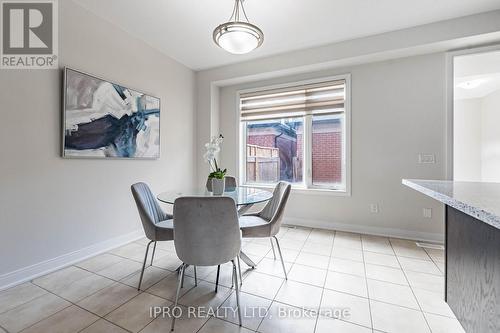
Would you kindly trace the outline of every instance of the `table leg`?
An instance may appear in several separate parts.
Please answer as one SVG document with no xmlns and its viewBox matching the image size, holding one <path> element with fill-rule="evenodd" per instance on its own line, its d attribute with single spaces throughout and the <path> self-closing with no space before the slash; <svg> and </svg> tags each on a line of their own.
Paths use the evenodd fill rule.
<svg viewBox="0 0 500 333">
<path fill-rule="evenodd" d="M 255 268 L 257 265 L 242 251 L 240 251 L 240 257 L 243 262 L 249 266 L 253 268 Z"/>
</svg>

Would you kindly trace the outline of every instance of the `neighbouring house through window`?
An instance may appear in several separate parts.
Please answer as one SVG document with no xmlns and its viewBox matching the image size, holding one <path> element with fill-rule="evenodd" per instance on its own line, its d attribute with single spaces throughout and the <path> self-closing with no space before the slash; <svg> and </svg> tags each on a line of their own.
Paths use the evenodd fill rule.
<svg viewBox="0 0 500 333">
<path fill-rule="evenodd" d="M 290 85 L 240 93 L 240 112 L 242 145 L 240 168 L 244 184 L 253 185 L 271 185 L 281 180 L 288 181 L 298 188 L 315 188 L 347 191 L 348 145 L 347 138 L 349 103 L 347 96 L 349 76 L 338 78 Z"/>
</svg>

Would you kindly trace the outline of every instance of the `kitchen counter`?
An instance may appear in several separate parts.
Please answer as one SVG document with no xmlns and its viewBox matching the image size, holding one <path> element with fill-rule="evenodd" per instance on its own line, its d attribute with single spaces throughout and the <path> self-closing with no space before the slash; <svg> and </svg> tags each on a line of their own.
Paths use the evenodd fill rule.
<svg viewBox="0 0 500 333">
<path fill-rule="evenodd" d="M 500 333 L 500 183 L 463 182 L 432 180 L 413 180 L 405 179 L 401 182 L 407 186 L 446 205 L 445 232 L 445 300 L 448 304 L 466 331 L 470 333 Z"/>
<path fill-rule="evenodd" d="M 463 182 L 432 180 L 421 180 L 403 179 L 402 183 L 409 187 L 441 202 L 494 227 L 500 230 L 500 183 Z"/>
</svg>

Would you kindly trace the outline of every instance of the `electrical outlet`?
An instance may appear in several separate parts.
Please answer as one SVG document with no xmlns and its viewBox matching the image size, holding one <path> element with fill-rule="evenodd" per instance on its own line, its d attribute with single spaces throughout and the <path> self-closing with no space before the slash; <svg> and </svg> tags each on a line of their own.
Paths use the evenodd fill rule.
<svg viewBox="0 0 500 333">
<path fill-rule="evenodd" d="M 426 218 L 430 218 L 428 219 L 432 218 L 432 208 L 423 208 L 423 217 Z"/>
<path fill-rule="evenodd" d="M 435 162 L 435 155 L 433 154 L 424 154 L 422 153 L 418 155 L 418 163 L 421 164 L 434 164 Z"/>
<path fill-rule="evenodd" d="M 379 208 L 378 204 L 377 204 L 373 203 L 375 204 L 370 204 L 370 212 L 373 213 L 379 213 Z"/>
</svg>

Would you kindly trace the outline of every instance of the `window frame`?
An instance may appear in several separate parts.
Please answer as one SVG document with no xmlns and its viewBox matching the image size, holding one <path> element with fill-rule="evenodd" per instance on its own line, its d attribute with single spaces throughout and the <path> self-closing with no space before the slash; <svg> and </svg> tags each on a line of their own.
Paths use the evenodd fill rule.
<svg viewBox="0 0 500 333">
<path fill-rule="evenodd" d="M 240 90 L 236 91 L 236 96 L 237 124 L 236 128 L 239 141 L 236 146 L 238 159 L 238 177 L 241 182 L 241 186 L 268 188 L 273 188 L 275 184 L 267 183 L 246 183 L 246 163 L 247 129 L 246 122 L 241 122 L 240 103 L 240 94 L 257 92 L 265 90 L 285 88 L 328 81 L 345 80 L 345 91 L 343 136 L 344 148 L 342 152 L 342 184 L 323 185 L 313 184 L 312 179 L 312 135 L 305 135 L 305 133 L 312 133 L 312 121 L 313 115 L 306 115 L 302 117 L 304 121 L 303 150 L 303 179 L 302 183 L 291 184 L 294 192 L 306 194 L 330 194 L 346 196 L 351 196 L 351 74 L 344 74 L 307 80 L 291 82 L 280 84 Z"/>
</svg>

